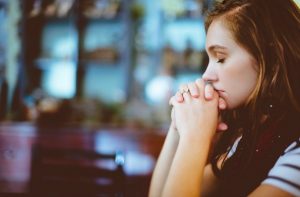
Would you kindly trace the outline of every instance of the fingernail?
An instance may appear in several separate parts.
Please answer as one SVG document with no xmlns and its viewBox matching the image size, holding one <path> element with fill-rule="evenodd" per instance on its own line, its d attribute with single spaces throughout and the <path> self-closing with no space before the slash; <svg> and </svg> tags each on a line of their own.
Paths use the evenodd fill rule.
<svg viewBox="0 0 300 197">
<path fill-rule="evenodd" d="M 209 99 L 213 97 L 213 96 L 212 92 L 207 92 L 206 95 L 207 98 Z"/>
<path fill-rule="evenodd" d="M 198 94 L 191 95 L 195 98 L 198 98 L 199 96 L 199 94 Z"/>
<path fill-rule="evenodd" d="M 220 106 L 221 109 L 225 109 L 225 107 L 226 107 L 224 103 L 221 103 Z"/>
<path fill-rule="evenodd" d="M 176 100 L 177 98 L 177 102 L 182 102 L 183 100 L 184 99 L 180 96 L 177 96 Z"/>
<path fill-rule="evenodd" d="M 229 127 L 225 124 L 220 125 L 222 126 L 222 130 L 227 130 L 228 128 Z"/>
</svg>

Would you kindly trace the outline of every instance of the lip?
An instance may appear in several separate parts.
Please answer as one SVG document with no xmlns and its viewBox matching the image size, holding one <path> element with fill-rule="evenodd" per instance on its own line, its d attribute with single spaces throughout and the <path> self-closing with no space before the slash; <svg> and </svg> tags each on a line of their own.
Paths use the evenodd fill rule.
<svg viewBox="0 0 300 197">
<path fill-rule="evenodd" d="M 217 93 L 218 92 L 220 96 L 224 98 L 225 96 L 226 98 L 226 92 L 222 90 L 217 90 L 216 88 Z"/>
<path fill-rule="evenodd" d="M 220 89 L 214 87 L 214 89 L 218 92 L 226 92 L 224 90 L 220 90 Z"/>
<path fill-rule="evenodd" d="M 225 94 L 227 93 L 223 90 L 217 88 L 213 86 L 214 90 L 218 92 L 221 97 L 227 96 Z"/>
</svg>

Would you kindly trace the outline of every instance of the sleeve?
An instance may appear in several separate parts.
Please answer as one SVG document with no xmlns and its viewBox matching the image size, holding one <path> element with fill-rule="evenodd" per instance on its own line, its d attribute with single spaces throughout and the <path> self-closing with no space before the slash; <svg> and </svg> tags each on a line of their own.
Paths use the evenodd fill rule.
<svg viewBox="0 0 300 197">
<path fill-rule="evenodd" d="M 280 156 L 276 163 L 273 167 L 269 172 L 268 177 L 261 183 L 272 185 L 292 194 L 296 196 L 300 196 L 300 138 L 299 140 L 293 143 L 287 148 L 282 156 Z"/>
</svg>

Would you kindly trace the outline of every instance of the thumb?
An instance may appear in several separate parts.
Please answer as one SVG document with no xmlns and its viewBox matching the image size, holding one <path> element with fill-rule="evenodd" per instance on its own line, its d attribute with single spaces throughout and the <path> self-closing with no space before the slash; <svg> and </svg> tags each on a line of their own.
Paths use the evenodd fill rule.
<svg viewBox="0 0 300 197">
<path fill-rule="evenodd" d="M 214 91 L 215 93 L 214 89 L 211 84 L 208 83 L 205 85 L 204 92 L 205 99 L 209 100 L 213 99 L 214 95 Z"/>
</svg>

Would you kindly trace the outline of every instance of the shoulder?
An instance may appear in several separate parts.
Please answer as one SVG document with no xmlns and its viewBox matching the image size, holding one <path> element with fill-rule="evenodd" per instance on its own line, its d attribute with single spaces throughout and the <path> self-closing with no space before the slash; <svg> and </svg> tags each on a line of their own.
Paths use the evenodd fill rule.
<svg viewBox="0 0 300 197">
<path fill-rule="evenodd" d="M 266 184 L 274 186 L 279 188 L 283 190 L 296 196 L 300 196 L 300 139 L 298 139 L 288 146 L 288 147 L 284 152 L 279 158 L 273 167 L 269 172 L 267 177 L 262 183 L 262 184 Z"/>
</svg>

